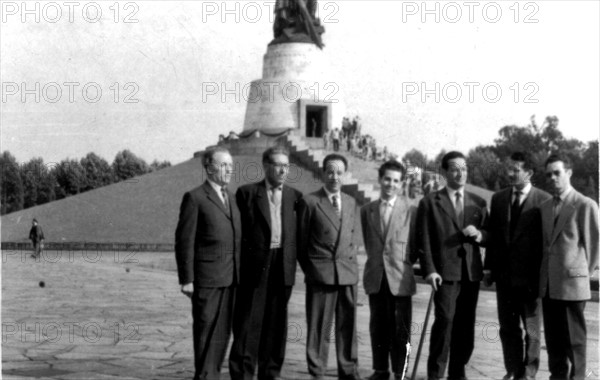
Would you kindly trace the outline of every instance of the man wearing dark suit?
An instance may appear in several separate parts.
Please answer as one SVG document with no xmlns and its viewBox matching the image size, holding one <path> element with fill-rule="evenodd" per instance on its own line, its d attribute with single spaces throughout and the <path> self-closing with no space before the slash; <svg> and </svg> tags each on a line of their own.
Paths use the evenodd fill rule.
<svg viewBox="0 0 600 380">
<path fill-rule="evenodd" d="M 381 187 L 380 199 L 369 203 L 361 208 L 361 221 L 363 237 L 367 256 L 363 279 L 365 291 L 369 297 L 370 315 L 370 331 L 374 373 L 367 380 L 388 380 L 390 376 L 389 367 L 389 360 L 396 380 L 402 380 L 408 366 L 408 355 L 410 343 L 412 308 L 412 296 L 417 292 L 413 269 L 413 265 L 417 257 L 417 251 L 408 243 L 414 241 L 413 237 L 416 208 L 408 199 L 398 196 L 406 169 L 397 161 L 388 161 L 379 168 L 379 183 Z"/>
<path fill-rule="evenodd" d="M 542 254 L 541 221 L 539 206 L 552 197 L 549 194 L 532 186 L 531 178 L 535 170 L 534 162 L 527 153 L 514 152 L 507 163 L 508 176 L 511 186 L 494 194 L 491 201 L 491 211 L 484 238 L 487 249 L 484 272 L 487 285 L 496 282 L 496 291 L 500 329 L 500 337 L 502 344 L 506 374 L 503 380 L 534 379 L 539 368 L 541 329 L 541 302 L 538 291 L 540 266 Z M 525 329 L 525 339 L 522 338 Z M 523 329 L 519 326 L 522 321 Z"/>
<path fill-rule="evenodd" d="M 196 370 L 194 379 L 219 379 L 222 364 L 230 336 L 235 287 L 239 282 L 241 235 L 241 224 L 239 211 L 232 194 L 226 187 L 230 181 L 233 167 L 232 157 L 226 149 L 217 147 L 209 150 L 203 155 L 203 163 L 208 179 L 203 185 L 188 192 L 184 195 L 180 210 L 179 220 L 175 235 L 175 250 L 181 291 L 192 300 L 192 305 L 195 366 Z"/>
<path fill-rule="evenodd" d="M 543 254 L 540 272 L 540 294 L 542 298 L 545 337 L 547 346 L 549 367 L 551 379 L 571 379 L 582 380 L 586 378 L 586 346 L 587 336 L 584 312 L 586 301 L 591 298 L 590 278 L 598 266 L 599 233 L 598 206 L 593 200 L 584 196 L 571 187 L 570 180 L 572 173 L 571 162 L 566 156 L 552 155 L 546 160 L 545 167 L 546 176 L 552 190 L 553 198 L 541 205 L 543 240 Z"/>
<path fill-rule="evenodd" d="M 241 215 L 243 231 L 242 236 L 241 285 L 237 292 L 233 326 L 234 340 L 229 359 L 229 370 L 233 380 L 252 380 L 258 361 L 258 380 L 278 379 L 284 360 L 287 335 L 287 307 L 295 280 L 296 264 L 296 239 L 297 235 L 295 207 L 302 194 L 296 190 L 284 185 L 289 171 L 289 153 L 282 147 L 274 147 L 266 150 L 263 155 L 262 161 L 266 176 L 265 180 L 255 184 L 246 185 L 238 189 L 236 196 Z"/>
<path fill-rule="evenodd" d="M 426 280 L 434 290 L 435 319 L 431 330 L 430 347 L 427 369 L 429 379 L 438 379 L 443 377 L 449 356 L 448 380 L 466 379 L 465 369 L 474 348 L 475 319 L 479 288 L 482 277 L 482 263 L 479 244 L 482 238 L 481 229 L 487 216 L 486 203 L 482 198 L 464 190 L 467 177 L 467 166 L 465 157 L 461 152 L 451 151 L 442 158 L 442 169 L 447 182 L 447 187 L 430 194 L 420 201 L 417 216 L 417 241 L 419 248 L 421 267 Z"/>
<path fill-rule="evenodd" d="M 359 380 L 358 369 L 356 318 L 356 307 L 358 274 L 357 253 L 359 225 L 359 217 L 354 199 L 341 192 L 343 178 L 348 168 L 346 158 L 337 154 L 330 154 L 324 158 L 323 164 L 324 176 L 324 188 L 305 196 L 300 201 L 298 207 L 298 260 L 304 272 L 306 285 L 307 343 L 307 358 L 308 370 L 313 379 L 322 379 L 326 373 L 330 332 L 335 314 L 335 336 L 338 371 L 338 378 L 348 380 Z"/>
</svg>

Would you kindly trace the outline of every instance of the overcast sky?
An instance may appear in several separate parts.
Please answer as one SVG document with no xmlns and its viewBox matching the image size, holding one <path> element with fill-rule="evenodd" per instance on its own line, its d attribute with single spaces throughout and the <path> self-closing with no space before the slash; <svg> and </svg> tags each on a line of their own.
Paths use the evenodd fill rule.
<svg viewBox="0 0 600 380">
<path fill-rule="evenodd" d="M 273 1 L 167 1 L 27 2 L 30 13 L 23 13 L 22 2 L 3 1 L 0 33 L 2 96 L 2 150 L 9 150 L 21 162 L 40 156 L 48 163 L 67 158 L 81 158 L 91 150 L 111 162 L 118 150 L 129 149 L 148 161 L 156 159 L 178 163 L 191 158 L 193 153 L 215 143 L 219 134 L 242 130 L 245 111 L 243 86 L 262 75 L 262 59 L 272 35 Z M 442 148 L 467 150 L 479 144 L 492 144 L 499 128 L 508 124 L 526 125 L 534 113 L 541 124 L 546 114 L 559 116 L 561 130 L 568 136 L 587 141 L 599 138 L 600 9 L 598 1 L 476 2 L 414 2 L 404 1 L 319 1 L 320 15 L 326 29 L 324 50 L 335 72 L 336 98 L 345 103 L 348 115 L 361 115 L 364 130 L 401 155 L 415 147 L 434 157 Z M 223 103 L 220 95 L 202 94 L 212 82 L 231 90 L 239 86 L 241 96 L 228 95 Z M 423 99 L 424 90 L 433 91 Z"/>
</svg>

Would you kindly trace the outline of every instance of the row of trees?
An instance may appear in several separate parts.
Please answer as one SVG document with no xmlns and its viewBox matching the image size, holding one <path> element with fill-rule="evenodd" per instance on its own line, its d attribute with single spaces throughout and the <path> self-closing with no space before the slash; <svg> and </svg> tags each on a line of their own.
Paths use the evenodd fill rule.
<svg viewBox="0 0 600 380">
<path fill-rule="evenodd" d="M 79 160 L 73 159 L 65 159 L 58 163 L 44 163 L 43 158 L 34 158 L 25 163 L 18 163 L 9 151 L 4 151 L 0 159 L 1 171 L 0 183 L 1 201 L 1 210 L 2 215 L 67 197 L 161 169 L 172 165 L 167 161 L 160 162 L 155 159 L 150 165 L 127 149 L 116 154 L 112 165 L 94 153 L 89 153 Z"/>
<path fill-rule="evenodd" d="M 547 184 L 544 175 L 543 165 L 547 157 L 554 152 L 560 152 L 567 155 L 573 163 L 572 186 L 587 196 L 598 201 L 598 176 L 599 172 L 598 159 L 598 140 L 585 143 L 579 140 L 566 138 L 558 128 L 559 120 L 556 116 L 548 116 L 540 126 L 533 115 L 529 124 L 525 126 L 504 126 L 499 131 L 499 136 L 494 141 L 494 145 L 481 145 L 476 147 L 468 152 L 467 161 L 469 168 L 469 183 L 494 191 L 508 186 L 508 180 L 504 165 L 506 159 L 515 151 L 529 152 L 535 161 L 537 169 L 532 179 L 534 185 L 541 188 L 546 188 Z M 433 160 L 428 159 L 426 155 L 414 148 L 403 156 L 403 160 L 426 170 L 434 172 L 439 172 L 441 165 L 441 160 L 446 151 L 442 150 Z"/>
</svg>

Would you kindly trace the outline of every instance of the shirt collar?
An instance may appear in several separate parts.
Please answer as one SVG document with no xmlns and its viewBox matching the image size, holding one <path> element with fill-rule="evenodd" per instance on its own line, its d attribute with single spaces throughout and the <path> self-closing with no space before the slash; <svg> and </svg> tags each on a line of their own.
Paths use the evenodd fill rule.
<svg viewBox="0 0 600 380">
<path fill-rule="evenodd" d="M 223 186 L 221 186 L 217 184 L 213 181 L 209 179 L 207 179 L 207 180 L 211 186 L 217 193 L 220 197 L 221 195 L 221 190 Z"/>
<path fill-rule="evenodd" d="M 341 204 L 341 196 L 340 192 L 332 193 L 328 191 L 324 186 L 323 188 L 328 198 L 332 203 L 333 199 L 332 199 L 334 195 L 338 197 L 338 200 Z"/>
<path fill-rule="evenodd" d="M 526 197 L 529 193 L 530 192 L 532 187 L 531 183 L 527 183 L 523 189 L 519 190 L 516 187 L 513 187 L 512 190 L 512 194 L 515 194 L 518 190 L 522 195 L 522 196 Z"/>
<path fill-rule="evenodd" d="M 274 186 L 266 179 L 265 178 L 266 187 L 267 191 L 271 191 L 275 188 L 279 188 L 277 189 L 282 190 L 283 186 L 283 184 L 282 184 L 278 186 Z"/>
<path fill-rule="evenodd" d="M 452 202 L 456 201 L 455 200 L 455 195 L 457 192 L 461 194 L 462 199 L 464 199 L 464 187 L 461 188 L 457 190 L 453 189 L 449 188 L 451 187 L 446 186 L 446 189 L 449 196 Z"/>
<path fill-rule="evenodd" d="M 559 197 L 561 201 L 564 201 L 567 196 L 571 191 L 573 189 L 572 186 L 569 186 L 567 189 L 557 196 Z"/>
<path fill-rule="evenodd" d="M 397 199 L 398 199 L 398 197 L 397 195 L 392 198 L 388 200 L 384 200 L 383 198 L 380 198 L 380 203 L 386 202 L 393 208 Z"/>
</svg>

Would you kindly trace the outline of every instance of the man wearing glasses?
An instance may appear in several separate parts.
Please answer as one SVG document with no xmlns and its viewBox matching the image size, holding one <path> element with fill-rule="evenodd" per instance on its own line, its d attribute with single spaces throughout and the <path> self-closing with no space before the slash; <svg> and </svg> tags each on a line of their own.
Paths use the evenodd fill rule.
<svg viewBox="0 0 600 380">
<path fill-rule="evenodd" d="M 279 378 L 284 359 L 287 335 L 287 308 L 295 278 L 296 266 L 296 222 L 295 207 L 302 194 L 298 191 L 285 185 L 289 169 L 289 152 L 281 147 L 271 147 L 263 153 L 262 161 L 266 179 L 258 183 L 243 186 L 238 189 L 236 196 L 242 219 L 242 238 L 241 285 L 237 294 L 234 316 L 234 339 L 229 360 L 230 377 L 235 380 L 252 379 L 258 362 L 258 380 L 269 380 Z"/>
<path fill-rule="evenodd" d="M 233 161 L 228 149 L 217 147 L 206 150 L 202 162 L 207 174 L 207 181 L 202 185 L 186 193 L 183 198 L 180 209 L 179 220 L 175 235 L 175 250 L 179 280 L 182 292 L 192 300 L 193 334 L 195 360 L 195 380 L 206 379 L 219 379 L 222 366 L 230 336 L 236 286 L 239 282 L 240 253 L 241 249 L 241 226 L 239 210 L 228 187 L 233 170 Z"/>
</svg>

